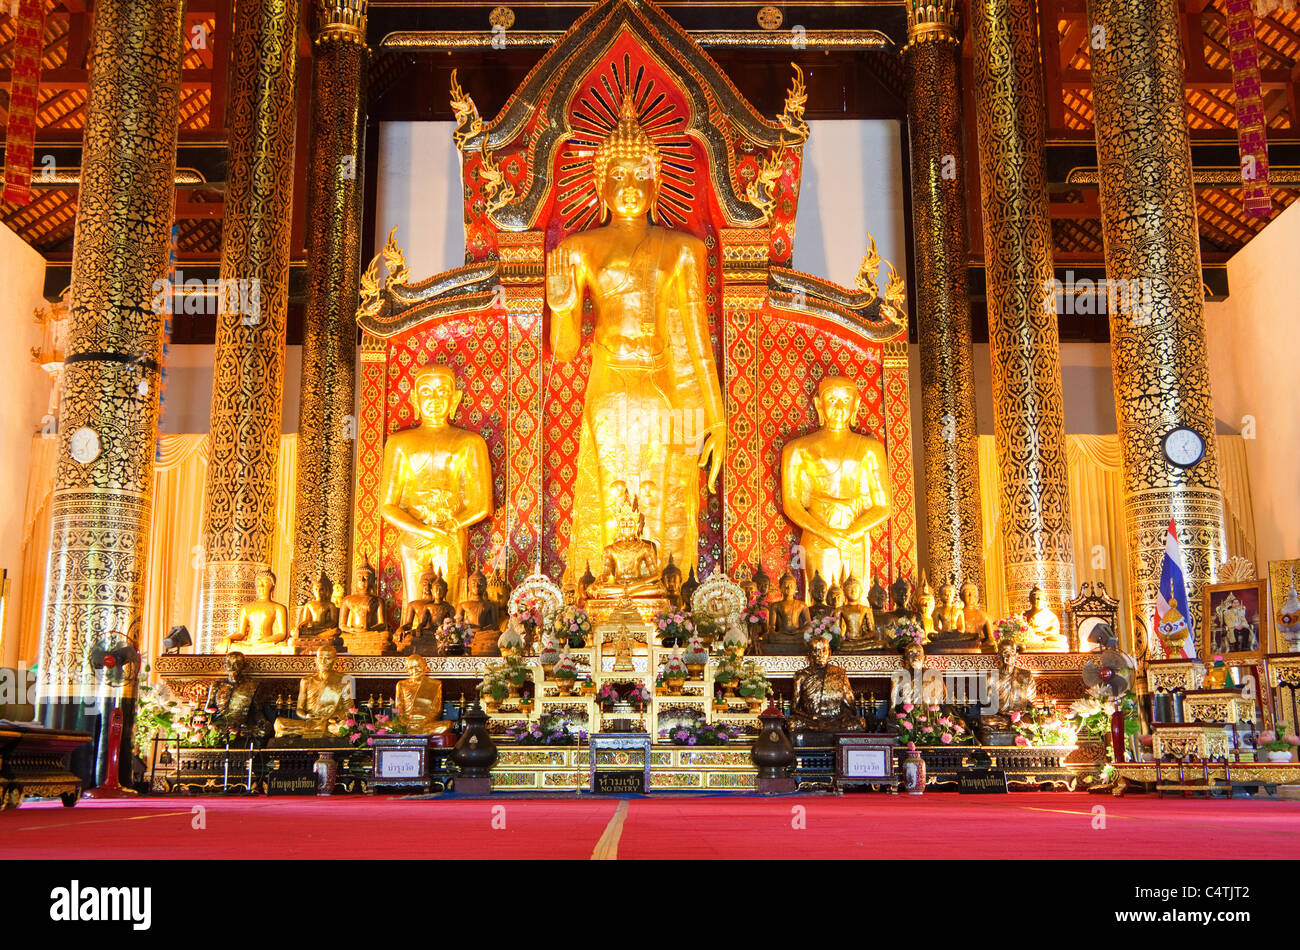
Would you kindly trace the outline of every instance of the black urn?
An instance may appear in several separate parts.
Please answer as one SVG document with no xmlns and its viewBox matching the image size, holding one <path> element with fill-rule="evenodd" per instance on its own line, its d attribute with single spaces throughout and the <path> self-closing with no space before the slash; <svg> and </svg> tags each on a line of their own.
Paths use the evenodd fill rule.
<svg viewBox="0 0 1300 950">
<path fill-rule="evenodd" d="M 757 789 L 760 793 L 791 792 L 795 791 L 795 780 L 789 776 L 789 768 L 794 765 L 796 758 L 794 748 L 784 727 L 786 717 L 773 705 L 769 705 L 760 717 L 761 727 L 760 733 L 752 745 L 751 756 L 758 769 Z"/>
<path fill-rule="evenodd" d="M 455 781 L 455 789 L 459 792 L 474 794 L 485 794 L 490 792 L 490 771 L 498 757 L 498 751 L 486 726 L 488 718 L 476 701 L 464 717 L 466 726 L 453 751 L 452 758 L 459 771 Z"/>
</svg>

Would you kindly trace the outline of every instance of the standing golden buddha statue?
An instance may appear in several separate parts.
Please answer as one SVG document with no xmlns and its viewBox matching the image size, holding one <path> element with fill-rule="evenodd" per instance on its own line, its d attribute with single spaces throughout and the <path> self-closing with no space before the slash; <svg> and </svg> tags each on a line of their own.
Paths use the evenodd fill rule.
<svg viewBox="0 0 1300 950">
<path fill-rule="evenodd" d="M 566 237 L 547 256 L 547 302 L 551 310 L 550 347 L 557 362 L 573 362 L 579 355 L 585 291 L 596 310 L 590 370 L 585 393 L 569 552 L 569 565 L 599 560 L 617 536 L 619 485 L 636 486 L 647 537 L 658 544 L 661 563 L 670 558 L 685 572 L 693 571 L 697 562 L 699 467 L 708 467 L 708 488 L 714 491 L 725 450 L 725 424 L 719 378 L 710 343 L 706 295 L 706 248 L 698 238 L 651 224 L 646 217 L 654 208 L 660 189 L 661 156 L 657 145 L 642 129 L 633 99 L 623 99 L 617 125 L 595 150 L 591 167 L 603 219 L 612 212 L 610 224 Z"/>
<path fill-rule="evenodd" d="M 493 513 L 493 487 L 487 444 L 481 436 L 449 424 L 464 394 L 456 388 L 455 374 L 449 367 L 435 363 L 415 372 L 410 400 L 420 424 L 390 435 L 384 445 L 380 515 L 399 532 L 399 549 L 403 578 L 403 602 L 420 599 L 420 575 L 427 565 L 442 573 L 454 598 L 462 595 L 469 527 Z"/>
<path fill-rule="evenodd" d="M 781 455 L 781 493 L 784 513 L 802 532 L 800 541 L 806 556 L 806 569 L 830 577 L 846 573 L 862 577 L 870 576 L 870 531 L 888 518 L 891 504 L 882 479 L 887 466 L 882 442 L 851 430 L 859 409 L 860 395 L 855 381 L 835 375 L 821 380 L 814 402 L 822 429 L 787 442 Z"/>
</svg>

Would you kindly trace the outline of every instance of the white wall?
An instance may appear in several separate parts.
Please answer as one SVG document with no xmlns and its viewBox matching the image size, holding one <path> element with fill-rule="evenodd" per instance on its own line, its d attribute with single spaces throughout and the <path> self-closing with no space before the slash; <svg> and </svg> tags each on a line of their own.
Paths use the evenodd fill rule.
<svg viewBox="0 0 1300 950">
<path fill-rule="evenodd" d="M 51 378 L 34 363 L 29 349 L 39 344 L 42 336 L 34 320 L 33 310 L 47 306 L 42 294 L 45 272 L 44 258 L 6 227 L 0 227 L 0 323 L 6 330 L 5 346 L 0 349 L 0 483 L 4 488 L 4 498 L 0 505 L 0 567 L 8 571 L 10 580 L 8 608 L 0 636 L 0 666 L 12 667 L 18 659 L 17 603 L 22 555 L 24 511 L 29 469 L 29 449 L 33 434 L 38 431 L 47 409 Z"/>
<path fill-rule="evenodd" d="M 167 358 L 167 382 L 160 421 L 160 432 L 183 434 L 205 433 L 209 430 L 213 376 L 214 345 L 170 345 Z M 286 434 L 297 433 L 301 371 L 301 346 L 287 346 L 284 373 L 284 392 L 281 431 Z"/>
<path fill-rule="evenodd" d="M 1300 245 L 1300 202 L 1289 207 L 1228 262 L 1229 299 L 1206 305 L 1205 312 L 1214 404 L 1220 430 L 1248 434 L 1253 419 L 1254 438 L 1245 441 L 1254 508 L 1259 576 L 1267 576 L 1267 561 L 1300 557 L 1300 397 L 1296 329 L 1300 322 L 1300 269 L 1295 265 Z"/>
<path fill-rule="evenodd" d="M 376 249 L 382 247 L 391 228 L 398 227 L 396 240 L 405 252 L 412 279 L 417 281 L 464 264 L 463 202 L 459 154 L 451 137 L 456 125 L 450 122 L 381 123 L 379 134 L 375 238 Z"/>
</svg>

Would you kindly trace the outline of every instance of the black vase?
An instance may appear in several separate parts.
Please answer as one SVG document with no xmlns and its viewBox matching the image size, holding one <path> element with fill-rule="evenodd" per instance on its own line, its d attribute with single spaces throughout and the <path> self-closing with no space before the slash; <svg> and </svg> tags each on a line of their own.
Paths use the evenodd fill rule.
<svg viewBox="0 0 1300 950">
<path fill-rule="evenodd" d="M 487 716 L 476 702 L 464 717 L 466 726 L 452 753 L 452 758 L 460 772 L 455 787 L 460 791 L 487 791 L 490 780 L 490 771 L 498 757 L 498 751 L 486 727 Z"/>
<path fill-rule="evenodd" d="M 784 727 L 785 717 L 771 704 L 760 717 L 762 727 L 751 748 L 751 756 L 758 769 L 758 792 L 782 792 L 795 790 L 795 783 L 788 773 L 790 768 L 795 762 L 795 750 Z"/>
</svg>

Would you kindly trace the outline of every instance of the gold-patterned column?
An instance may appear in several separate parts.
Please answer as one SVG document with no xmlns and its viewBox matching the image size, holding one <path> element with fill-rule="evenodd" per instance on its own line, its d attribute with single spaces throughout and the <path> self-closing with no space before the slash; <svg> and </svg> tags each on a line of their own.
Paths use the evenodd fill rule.
<svg viewBox="0 0 1300 950">
<path fill-rule="evenodd" d="M 923 462 L 929 574 L 938 584 L 952 577 L 958 585 L 972 581 L 984 592 L 982 524 L 979 489 L 977 433 L 967 269 L 968 249 L 961 112 L 959 14 L 956 0 L 928 4 L 908 0 L 908 43 L 904 50 L 916 274 L 915 314 L 917 319 L 922 397 Z"/>
<path fill-rule="evenodd" d="M 182 45 L 180 0 L 97 0 L 92 28 L 91 68 L 78 205 L 57 466 L 51 504 L 52 535 L 39 666 L 40 716 L 47 725 L 88 728 L 86 720 L 133 699 L 135 680 L 113 688 L 91 669 L 86 652 L 114 631 L 140 642 L 158 410 L 162 320 L 156 283 L 166 277 L 175 200 L 175 176 Z M 106 747 L 100 741 L 95 782 L 105 777 Z"/>
<path fill-rule="evenodd" d="M 201 598 L 198 651 L 208 651 L 233 630 L 240 605 L 255 596 L 254 578 L 259 565 L 269 561 L 276 506 L 276 466 L 280 441 L 296 122 L 297 0 L 236 0 L 230 66 L 228 175 L 224 213 L 221 272 L 224 307 L 217 320 L 204 528 L 205 566 Z"/>
<path fill-rule="evenodd" d="M 1041 585 L 1051 608 L 1059 614 L 1073 592 L 1073 550 L 1069 514 L 1059 336 L 1054 302 L 1051 233 L 1044 167 L 1045 107 L 1035 0 L 971 0 L 971 23 L 985 244 L 985 261 L 996 446 L 1000 473 L 1000 506 L 1008 609 L 1025 610 L 1030 589 Z"/>
<path fill-rule="evenodd" d="M 353 458 L 359 426 L 354 415 L 357 329 L 354 317 L 359 288 L 363 177 L 362 166 L 365 88 L 369 53 L 365 44 L 366 0 L 326 0 L 316 4 L 307 189 L 307 252 L 309 283 L 304 319 L 292 581 L 284 596 L 294 605 L 310 597 L 310 580 L 323 572 L 336 584 L 347 583 L 349 527 L 353 486 Z"/>
<path fill-rule="evenodd" d="M 1135 611 L 1150 630 L 1170 517 L 1177 521 L 1190 607 L 1179 605 L 1194 625 L 1200 614 L 1200 587 L 1214 581 L 1217 566 L 1224 558 L 1224 520 L 1205 334 L 1199 236 L 1185 108 L 1178 6 L 1174 0 L 1093 0 L 1088 4 L 1096 135 L 1100 170 L 1100 196 L 1107 274 L 1111 290 L 1110 327 L 1115 401 L 1125 480 L 1126 531 Z M 1186 469 L 1174 465 L 1164 456 L 1163 437 L 1177 427 L 1191 428 L 1205 440 L 1204 457 Z"/>
</svg>

